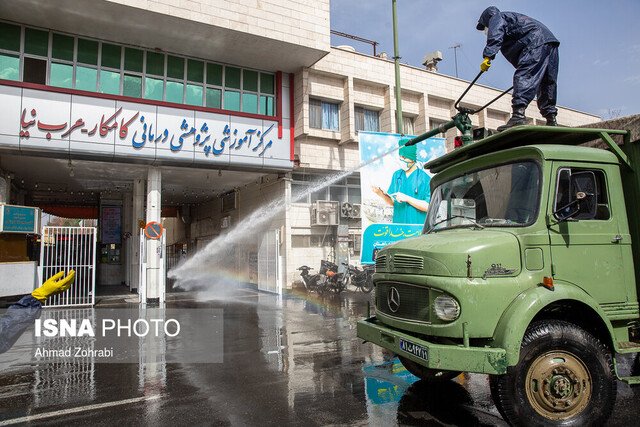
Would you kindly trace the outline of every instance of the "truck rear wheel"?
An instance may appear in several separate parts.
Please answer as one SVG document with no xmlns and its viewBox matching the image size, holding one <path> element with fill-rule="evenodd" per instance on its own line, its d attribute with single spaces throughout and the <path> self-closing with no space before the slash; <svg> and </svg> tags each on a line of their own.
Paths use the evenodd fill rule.
<svg viewBox="0 0 640 427">
<path fill-rule="evenodd" d="M 430 369 L 408 359 L 399 356 L 398 358 L 404 366 L 410 373 L 423 380 L 429 382 L 438 382 L 451 380 L 461 374 L 461 372 L 457 371 L 442 370 Z"/>
<path fill-rule="evenodd" d="M 577 326 L 566 321 L 538 321 L 529 327 L 522 341 L 519 361 L 516 366 L 508 367 L 506 375 L 494 376 L 490 379 L 492 397 L 500 413 L 510 425 L 563 426 L 602 425 L 609 417 L 613 409 L 617 393 L 616 382 L 611 355 L 602 343 L 592 335 Z"/>
</svg>

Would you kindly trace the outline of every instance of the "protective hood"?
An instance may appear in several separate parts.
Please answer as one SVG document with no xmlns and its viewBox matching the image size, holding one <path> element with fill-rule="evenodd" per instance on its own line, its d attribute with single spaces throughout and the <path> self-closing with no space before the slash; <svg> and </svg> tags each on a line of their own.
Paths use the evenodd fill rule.
<svg viewBox="0 0 640 427">
<path fill-rule="evenodd" d="M 482 57 L 495 58 L 497 53 L 501 52 L 508 61 L 517 68 L 523 64 L 531 64 L 537 62 L 540 58 L 532 58 L 530 52 L 533 49 L 547 43 L 560 44 L 552 32 L 542 23 L 528 16 L 513 12 L 502 12 L 492 6 L 484 10 L 480 17 L 477 28 L 481 30 L 488 28 L 487 42 Z"/>
<path fill-rule="evenodd" d="M 480 17 L 476 26 L 477 30 L 483 31 L 487 27 L 489 26 L 489 22 L 491 18 L 500 13 L 499 9 L 494 6 L 490 6 L 483 11 Z"/>
<path fill-rule="evenodd" d="M 379 252 L 376 261 L 376 271 L 415 274 L 420 273 L 432 276 L 463 277 L 468 277 L 470 272 L 473 279 L 508 276 L 512 277 L 519 274 L 521 270 L 520 248 L 518 239 L 511 232 L 499 230 L 473 229 L 444 230 L 397 242 L 385 248 Z M 415 268 L 405 268 L 417 261 L 423 264 L 422 272 Z M 382 269 L 378 261 L 381 255 L 386 255 L 386 269 Z"/>
</svg>

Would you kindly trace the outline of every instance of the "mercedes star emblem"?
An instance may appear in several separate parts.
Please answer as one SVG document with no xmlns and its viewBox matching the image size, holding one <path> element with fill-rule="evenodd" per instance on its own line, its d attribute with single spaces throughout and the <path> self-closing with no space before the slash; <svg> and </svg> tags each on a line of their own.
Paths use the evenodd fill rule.
<svg viewBox="0 0 640 427">
<path fill-rule="evenodd" d="M 387 298 L 388 306 L 391 311 L 391 312 L 395 313 L 399 310 L 400 304 L 400 297 L 399 292 L 396 287 L 391 287 L 388 292 Z"/>
</svg>

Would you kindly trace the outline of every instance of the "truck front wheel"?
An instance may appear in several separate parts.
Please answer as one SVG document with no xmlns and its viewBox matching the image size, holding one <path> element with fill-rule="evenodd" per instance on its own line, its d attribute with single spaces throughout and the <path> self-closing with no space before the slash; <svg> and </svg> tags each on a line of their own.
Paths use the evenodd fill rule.
<svg viewBox="0 0 640 427">
<path fill-rule="evenodd" d="M 447 381 L 458 376 L 461 372 L 456 371 L 442 370 L 430 369 L 408 359 L 399 356 L 399 359 L 404 366 L 410 373 L 427 382 L 432 382 Z"/>
<path fill-rule="evenodd" d="M 616 398 L 616 382 L 611 355 L 602 343 L 592 335 L 575 325 L 564 321 L 551 320 L 535 322 L 528 329 L 522 341 L 518 365 L 508 367 L 506 375 L 494 376 L 490 379 L 492 397 L 502 416 L 512 425 L 576 426 L 593 425 L 602 425 L 610 417 Z"/>
</svg>

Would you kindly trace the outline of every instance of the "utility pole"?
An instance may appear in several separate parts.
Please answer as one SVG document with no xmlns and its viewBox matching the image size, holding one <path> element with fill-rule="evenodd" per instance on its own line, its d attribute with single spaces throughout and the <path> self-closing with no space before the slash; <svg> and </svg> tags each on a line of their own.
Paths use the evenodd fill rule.
<svg viewBox="0 0 640 427">
<path fill-rule="evenodd" d="M 462 46 L 459 44 L 457 44 L 448 48 L 453 49 L 454 49 L 454 56 L 455 66 L 456 78 L 458 78 L 458 74 L 457 57 L 457 48 L 459 48 Z"/>
<path fill-rule="evenodd" d="M 392 0 L 393 29 L 394 49 L 394 57 L 393 57 L 395 66 L 396 104 L 396 121 L 397 125 L 396 129 L 398 134 L 403 134 L 402 107 L 401 94 L 400 71 L 399 61 L 400 59 L 398 45 L 397 23 L 396 6 L 396 0 Z"/>
</svg>

